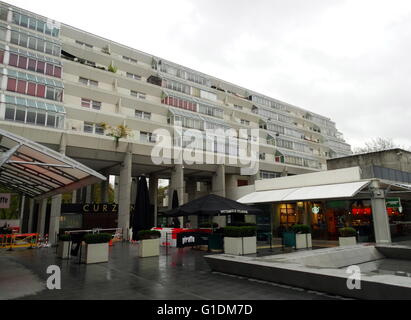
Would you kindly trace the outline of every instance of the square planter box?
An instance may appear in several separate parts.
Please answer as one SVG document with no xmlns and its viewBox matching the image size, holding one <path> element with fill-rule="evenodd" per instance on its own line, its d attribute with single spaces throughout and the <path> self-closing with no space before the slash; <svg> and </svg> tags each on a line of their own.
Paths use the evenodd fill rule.
<svg viewBox="0 0 411 320">
<path fill-rule="evenodd" d="M 145 240 L 140 240 L 139 243 L 138 252 L 138 256 L 143 258 L 146 257 L 150 257 L 159 256 L 160 254 L 160 239 L 147 239 Z"/>
<path fill-rule="evenodd" d="M 312 235 L 310 234 L 296 234 L 296 249 L 301 249 L 312 248 Z"/>
<path fill-rule="evenodd" d="M 108 262 L 109 250 L 109 244 L 107 243 L 100 243 L 96 244 L 87 244 L 81 249 L 84 250 L 82 254 L 82 262 L 86 263 L 87 264 L 97 263 Z"/>
<path fill-rule="evenodd" d="M 357 244 L 356 237 L 339 237 L 339 245 L 342 246 L 352 246 Z"/>
<path fill-rule="evenodd" d="M 255 254 L 258 251 L 256 250 L 257 244 L 257 240 L 255 236 L 253 237 L 236 238 L 230 237 L 224 237 L 224 253 L 228 254 L 237 255 Z"/>
<path fill-rule="evenodd" d="M 57 256 L 62 259 L 70 259 L 71 254 L 71 250 L 72 242 L 70 241 L 59 241 L 58 243 L 57 252 Z"/>
</svg>

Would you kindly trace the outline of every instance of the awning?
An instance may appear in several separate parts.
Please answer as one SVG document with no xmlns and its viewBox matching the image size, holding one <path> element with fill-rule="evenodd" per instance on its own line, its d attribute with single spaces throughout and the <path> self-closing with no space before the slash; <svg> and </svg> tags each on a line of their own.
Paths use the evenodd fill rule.
<svg viewBox="0 0 411 320">
<path fill-rule="evenodd" d="M 239 199 L 238 202 L 248 204 L 257 203 L 278 202 L 299 201 L 314 200 L 329 199 L 350 198 L 354 196 L 369 184 L 371 181 L 359 181 L 359 182 L 325 185 L 309 186 L 296 188 L 262 191 L 253 192 Z"/>
<path fill-rule="evenodd" d="M 104 176 L 74 160 L 51 149 L 19 136 L 13 134 L 4 130 L 0 129 L 0 185 L 10 188 L 33 198 L 40 199 L 47 198 L 59 194 L 66 193 L 97 182 L 101 180 L 107 180 Z"/>
</svg>

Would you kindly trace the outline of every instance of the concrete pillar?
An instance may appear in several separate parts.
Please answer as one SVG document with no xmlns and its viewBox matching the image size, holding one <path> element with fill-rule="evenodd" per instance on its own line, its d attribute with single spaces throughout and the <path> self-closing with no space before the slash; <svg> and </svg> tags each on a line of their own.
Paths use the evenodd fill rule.
<svg viewBox="0 0 411 320">
<path fill-rule="evenodd" d="M 169 206 L 170 210 L 172 207 L 172 203 L 174 190 L 177 190 L 178 198 L 180 207 L 184 202 L 184 194 L 185 190 L 184 185 L 184 169 L 182 165 L 181 164 L 177 164 L 173 169 L 171 175 L 170 184 L 168 189 L 169 191 Z"/>
<path fill-rule="evenodd" d="M 100 199 L 101 203 L 108 203 L 109 197 L 108 198 L 109 184 L 109 176 L 106 176 L 107 180 L 105 181 L 101 181 L 100 186 Z"/>
<path fill-rule="evenodd" d="M 87 203 L 91 203 L 92 201 L 92 186 L 90 185 L 89 184 L 86 188 L 86 195 L 85 202 Z"/>
<path fill-rule="evenodd" d="M 214 174 L 212 178 L 212 193 L 219 196 L 226 197 L 225 177 L 225 166 L 223 165 L 218 165 Z"/>
<path fill-rule="evenodd" d="M 158 200 L 158 177 L 154 176 L 155 175 L 150 175 L 149 182 L 149 192 L 150 202 L 154 207 L 154 226 L 157 226 L 157 220 Z"/>
<path fill-rule="evenodd" d="M 44 235 L 45 223 L 46 215 L 47 203 L 47 199 L 44 199 L 40 201 L 40 203 L 38 211 L 37 230 L 37 233 L 41 234 L 39 235 Z"/>
<path fill-rule="evenodd" d="M 114 202 L 118 204 L 119 202 L 119 176 L 115 176 L 114 189 Z"/>
<path fill-rule="evenodd" d="M 19 224 L 20 232 L 22 233 L 23 224 L 24 216 L 25 200 L 26 199 L 24 195 L 23 194 L 21 198 L 20 215 Z"/>
<path fill-rule="evenodd" d="M 71 203 L 73 204 L 77 203 L 77 192 L 78 194 L 77 190 L 73 190 L 72 193 L 72 198 Z"/>
<path fill-rule="evenodd" d="M 391 235 L 388 216 L 386 206 L 385 193 L 383 189 L 381 189 L 378 180 L 373 180 L 370 186 L 370 190 L 372 195 L 371 200 L 373 219 L 375 238 L 376 244 L 391 244 Z"/>
<path fill-rule="evenodd" d="M 257 174 L 249 176 L 249 183 L 250 185 L 254 185 L 256 181 L 260 179 L 259 171 Z"/>
<path fill-rule="evenodd" d="M 33 233 L 36 231 L 34 230 L 33 229 L 33 223 L 34 209 L 35 203 L 34 199 L 30 199 L 29 206 L 29 211 L 28 228 L 28 233 Z"/>
<path fill-rule="evenodd" d="M 57 235 L 59 232 L 59 223 L 60 221 L 61 211 L 62 195 L 60 194 L 52 197 L 51 204 L 50 220 L 49 231 L 49 242 L 52 246 L 53 245 L 57 244 Z"/>
<path fill-rule="evenodd" d="M 131 177 L 132 169 L 132 156 L 131 152 L 126 152 L 123 163 L 121 164 L 119 181 L 118 188 L 118 202 L 119 206 L 118 221 L 118 228 L 121 228 L 123 232 L 123 239 L 127 241 L 129 237 L 130 219 L 130 199 L 131 185 L 132 175 Z"/>
</svg>

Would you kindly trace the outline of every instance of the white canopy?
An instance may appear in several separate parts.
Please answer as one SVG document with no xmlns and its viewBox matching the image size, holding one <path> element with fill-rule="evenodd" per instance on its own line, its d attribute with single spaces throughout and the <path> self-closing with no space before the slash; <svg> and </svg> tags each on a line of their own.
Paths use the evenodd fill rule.
<svg viewBox="0 0 411 320">
<path fill-rule="evenodd" d="M 57 194 L 65 193 L 97 182 L 101 180 L 107 180 L 104 176 L 74 160 L 51 149 L 22 137 L 0 129 L 0 185 L 2 185 L 22 193 L 30 197 L 38 199 L 47 198 Z"/>
<path fill-rule="evenodd" d="M 324 185 L 310 186 L 296 188 L 262 191 L 253 192 L 237 200 L 238 202 L 246 204 L 276 202 L 298 201 L 315 200 L 328 199 L 349 198 L 354 196 L 369 184 L 371 182 L 367 180 L 367 181 Z"/>
</svg>

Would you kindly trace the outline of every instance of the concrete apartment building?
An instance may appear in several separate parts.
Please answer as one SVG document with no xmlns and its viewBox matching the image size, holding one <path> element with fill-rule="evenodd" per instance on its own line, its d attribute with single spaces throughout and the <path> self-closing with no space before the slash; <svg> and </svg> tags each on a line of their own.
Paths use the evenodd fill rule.
<svg viewBox="0 0 411 320">
<path fill-rule="evenodd" d="M 170 179 L 169 195 L 177 189 L 180 202 L 191 200 L 202 194 L 211 192 L 227 197 L 227 190 L 252 183 L 256 180 L 327 170 L 326 159 L 350 155 L 351 149 L 337 129 L 335 123 L 328 118 L 289 104 L 145 53 L 5 3 L 0 1 L 0 48 L 1 78 L 0 127 L 13 133 L 26 137 L 60 152 L 107 176 L 116 175 L 116 193 L 119 206 L 118 225 L 125 230 L 129 227 L 130 204 L 135 198 L 135 178 L 144 175 L 148 177 L 151 201 L 156 204 L 158 179 Z M 240 175 L 241 165 L 231 165 L 227 159 L 230 152 L 204 145 L 204 153 L 225 156 L 223 164 L 153 164 L 151 152 L 159 138 L 153 132 L 160 127 L 173 133 L 174 124 L 179 124 L 185 129 L 231 129 L 259 129 L 259 173 L 251 176 Z M 73 193 L 72 202 L 107 202 L 107 182 L 102 182 L 101 199 L 94 199 L 92 186 Z M 106 127 L 125 126 L 130 129 L 130 134 L 116 141 Z M 61 196 L 55 196 L 52 202 L 51 217 L 60 216 Z M 38 222 L 45 218 L 46 200 L 39 205 Z M 57 230 L 48 230 L 51 235 Z"/>
</svg>

